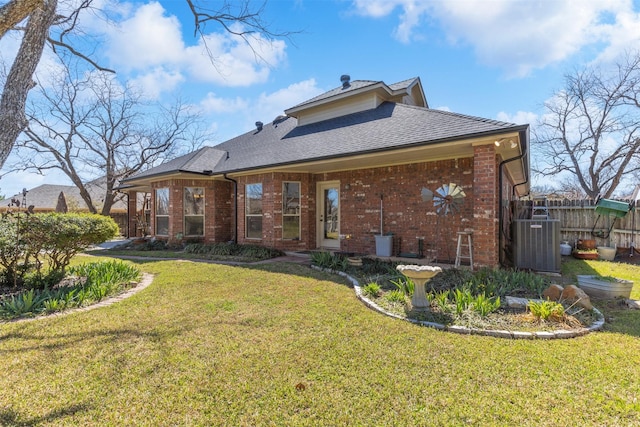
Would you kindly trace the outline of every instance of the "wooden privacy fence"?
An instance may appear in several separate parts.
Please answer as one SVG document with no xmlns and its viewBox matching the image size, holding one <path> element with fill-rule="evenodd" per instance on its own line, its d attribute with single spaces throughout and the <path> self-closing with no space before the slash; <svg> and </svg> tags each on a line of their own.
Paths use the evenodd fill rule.
<svg viewBox="0 0 640 427">
<path fill-rule="evenodd" d="M 612 216 L 595 214 L 596 200 L 546 200 L 546 207 L 550 219 L 560 220 L 561 241 L 566 241 L 574 247 L 578 239 L 595 239 L 598 246 L 624 247 L 629 248 L 633 246 L 640 249 L 640 203 L 635 202 L 634 207 L 622 218 L 616 219 Z M 516 201 L 514 215 L 516 219 L 527 219 L 531 217 L 531 213 L 534 206 L 534 201 Z M 613 227 L 608 237 L 599 237 L 607 233 L 613 221 Z"/>
</svg>

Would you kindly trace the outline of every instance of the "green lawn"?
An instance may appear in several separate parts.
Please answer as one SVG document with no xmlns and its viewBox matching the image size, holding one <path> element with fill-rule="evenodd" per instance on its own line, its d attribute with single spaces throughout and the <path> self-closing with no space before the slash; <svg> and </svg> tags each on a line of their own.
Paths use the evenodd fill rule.
<svg viewBox="0 0 640 427">
<path fill-rule="evenodd" d="M 575 339 L 546 341 L 511 340 L 445 333 L 386 317 L 369 309 L 357 300 L 352 289 L 335 277 L 293 264 L 269 264 L 251 267 L 236 267 L 186 261 L 148 260 L 137 265 L 156 276 L 153 285 L 123 302 L 104 308 L 30 322 L 0 324 L 0 425 L 191 425 L 214 426 L 368 425 L 381 426 L 496 425 L 548 426 L 569 425 L 640 425 L 640 313 L 607 308 L 606 315 L 615 319 L 606 331 Z"/>
</svg>

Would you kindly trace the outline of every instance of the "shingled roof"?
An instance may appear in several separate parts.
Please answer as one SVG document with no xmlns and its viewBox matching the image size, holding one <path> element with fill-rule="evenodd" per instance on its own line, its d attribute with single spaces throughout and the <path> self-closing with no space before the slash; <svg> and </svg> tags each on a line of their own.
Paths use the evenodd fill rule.
<svg viewBox="0 0 640 427">
<path fill-rule="evenodd" d="M 259 129 L 255 129 L 213 147 L 206 147 L 131 177 L 124 182 L 170 173 L 185 172 L 215 175 L 331 159 L 363 154 L 382 152 L 504 133 L 522 131 L 524 126 L 493 120 L 392 102 L 383 102 L 376 108 L 299 126 L 297 118 L 283 116 Z M 365 87 L 382 83 L 373 81 L 353 81 L 347 90 L 355 91 Z M 342 87 L 330 91 L 299 105 L 310 103 L 336 95 Z M 390 86 L 393 91 L 411 84 L 417 79 L 409 79 Z"/>
<path fill-rule="evenodd" d="M 27 206 L 33 205 L 36 211 L 54 211 L 57 207 L 60 194 L 62 193 L 67 205 L 72 204 L 74 208 L 84 211 L 89 211 L 85 203 L 81 197 L 78 188 L 72 185 L 43 184 L 28 190 L 26 197 Z M 87 184 L 87 188 L 91 196 L 95 203 L 100 204 L 104 196 L 104 190 L 96 180 Z M 112 208 L 112 212 L 121 211 L 126 211 L 126 203 L 117 197 Z M 22 201 L 22 194 L 12 196 L 21 201 Z"/>
</svg>

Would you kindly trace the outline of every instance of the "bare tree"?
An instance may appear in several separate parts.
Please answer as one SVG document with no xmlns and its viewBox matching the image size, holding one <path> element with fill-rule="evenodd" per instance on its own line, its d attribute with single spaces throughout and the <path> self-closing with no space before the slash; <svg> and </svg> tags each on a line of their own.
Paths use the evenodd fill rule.
<svg viewBox="0 0 640 427">
<path fill-rule="evenodd" d="M 16 57 L 7 76 L 0 101 L 0 167 L 4 164 L 16 140 L 26 125 L 24 112 L 27 96 L 33 85 L 33 75 L 42 55 L 49 32 L 49 28 L 53 25 L 57 4 L 56 0 L 31 1 L 27 0 L 14 0 L 4 5 L 0 11 L 0 32 L 2 36 L 18 22 L 28 16 L 28 20 L 20 47 Z"/>
<path fill-rule="evenodd" d="M 84 74 L 80 80 L 67 69 L 52 84 L 38 85 L 37 98 L 28 104 L 26 112 L 29 121 L 22 138 L 17 141 L 20 159 L 13 170 L 33 170 L 43 174 L 50 169 L 58 169 L 65 173 L 79 190 L 81 197 L 91 212 L 108 215 L 116 197 L 114 189 L 121 180 L 139 171 L 153 166 L 165 160 L 198 147 L 206 137 L 200 118 L 179 101 L 169 108 L 165 108 L 147 103 L 131 88 L 121 86 L 110 73 L 98 72 Z"/>
<path fill-rule="evenodd" d="M 24 112 L 28 93 L 34 87 L 33 76 L 47 42 L 54 51 L 64 50 L 84 59 L 99 70 L 110 71 L 92 60 L 90 56 L 76 50 L 68 40 L 76 28 L 81 12 L 91 8 L 93 0 L 82 0 L 66 15 L 56 13 L 58 8 L 58 0 L 10 0 L 0 7 L 0 39 L 10 30 L 24 31 L 20 48 L 5 81 L 0 102 L 0 167 L 2 167 L 18 137 L 27 125 Z M 257 7 L 252 6 L 251 0 L 234 1 L 226 0 L 215 10 L 206 9 L 195 0 L 186 0 L 193 14 L 195 33 L 203 36 L 203 30 L 207 23 L 212 22 L 221 26 L 224 30 L 241 37 L 249 44 L 258 58 L 262 59 L 248 36 L 252 34 L 260 34 L 270 40 L 279 36 L 289 37 L 290 32 L 273 32 L 262 18 L 262 15 L 266 2 Z M 238 30 L 233 27 L 234 22 L 241 24 L 246 30 Z M 27 21 L 25 27 L 17 27 L 23 21 Z M 211 60 L 215 67 L 216 60 L 212 55 Z"/>
<path fill-rule="evenodd" d="M 623 179 L 640 171 L 640 84 L 640 54 L 627 56 L 615 66 L 615 71 L 606 73 L 593 67 L 565 76 L 565 87 L 554 95 L 551 100 L 545 103 L 545 113 L 533 131 L 533 143 L 539 154 L 534 169 L 545 176 L 570 176 L 563 184 L 564 188 L 579 188 L 588 198 L 611 197 Z"/>
</svg>

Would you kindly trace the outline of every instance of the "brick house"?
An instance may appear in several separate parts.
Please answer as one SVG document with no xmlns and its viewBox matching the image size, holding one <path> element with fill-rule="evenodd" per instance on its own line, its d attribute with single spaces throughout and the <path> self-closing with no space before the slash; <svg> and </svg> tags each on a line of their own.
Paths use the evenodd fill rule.
<svg viewBox="0 0 640 427">
<path fill-rule="evenodd" d="M 215 146 L 203 148 L 126 179 L 120 189 L 129 194 L 131 231 L 136 229 L 133 214 L 138 193 L 151 193 L 151 231 L 156 237 L 171 240 L 192 240 L 259 244 L 289 251 L 324 249 L 373 254 L 376 249 L 375 234 L 393 233 L 394 252 L 416 253 L 421 245 L 440 261 L 454 258 L 458 231 L 473 229 L 475 264 L 495 266 L 508 260 L 510 235 L 510 202 L 529 192 L 529 127 L 432 109 L 428 106 L 420 79 L 414 78 L 390 85 L 380 81 L 351 81 L 349 76 L 341 76 L 341 86 L 289 109 L 270 123 L 256 122 L 255 129 Z"/>
</svg>

